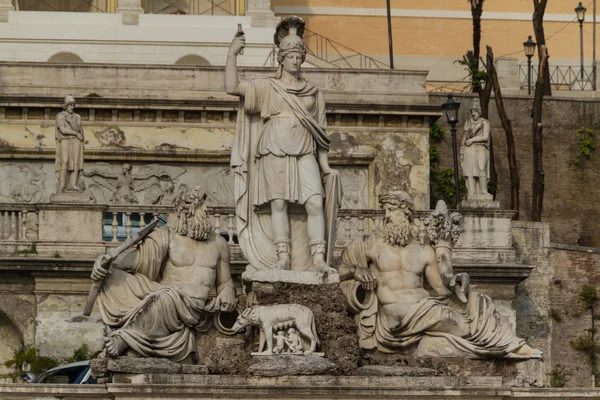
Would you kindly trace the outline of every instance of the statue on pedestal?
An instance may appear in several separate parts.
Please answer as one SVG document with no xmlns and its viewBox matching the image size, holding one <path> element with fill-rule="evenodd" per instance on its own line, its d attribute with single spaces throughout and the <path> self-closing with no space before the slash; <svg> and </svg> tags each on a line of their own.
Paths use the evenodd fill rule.
<svg viewBox="0 0 600 400">
<path fill-rule="evenodd" d="M 495 357 L 504 356 L 540 357 L 541 353 L 527 345 L 524 340 L 515 336 L 506 320 L 499 314 L 493 302 L 487 295 L 470 290 L 470 279 L 466 273 L 454 274 L 451 263 L 451 248 L 459 238 L 461 217 L 459 213 L 449 213 L 445 203 L 440 202 L 431 216 L 424 221 L 427 239 L 413 240 L 411 232 L 414 211 L 412 197 L 403 191 L 394 191 L 381 194 L 381 202 L 386 214 L 386 225 L 382 236 L 364 236 L 352 241 L 342 255 L 340 274 L 343 289 L 348 299 L 348 306 L 358 325 L 360 346 L 365 349 L 377 349 L 382 352 L 391 353 L 400 351 L 418 343 L 428 337 L 445 339 L 444 349 L 436 349 L 438 357 L 444 354 L 464 354 Z M 366 291 L 363 299 L 356 295 L 357 285 Z M 431 295 L 424 287 L 424 278 L 436 294 Z"/>
<path fill-rule="evenodd" d="M 302 38 L 305 22 L 299 17 L 285 17 L 277 27 L 274 42 L 279 48 L 278 57 L 279 67 L 274 78 L 239 81 L 236 58 L 245 45 L 243 33 L 235 35 L 229 51 L 225 73 L 225 92 L 241 97 L 232 152 L 231 167 L 235 174 L 235 202 L 239 243 L 253 270 L 274 268 L 284 270 L 336 271 L 328 267 L 326 254 L 331 254 L 335 235 L 335 210 L 341 203 L 341 185 L 339 172 L 330 167 L 328 160 L 330 141 L 325 132 L 326 120 L 324 96 L 314 85 L 304 80 L 301 75 L 301 66 L 306 56 L 306 48 Z M 326 183 L 324 190 L 322 174 Z"/>
<path fill-rule="evenodd" d="M 55 165 L 58 184 L 58 188 L 57 193 L 68 191 L 77 192 L 83 192 L 79 185 L 79 174 L 83 170 L 84 154 L 84 135 L 82 123 L 80 115 L 74 112 L 75 104 L 75 98 L 71 95 L 67 95 L 64 100 L 63 111 L 57 114 L 56 121 L 56 154 Z"/>
<path fill-rule="evenodd" d="M 207 330 L 214 313 L 220 311 L 233 312 L 236 302 L 229 262 L 230 258 L 228 244 L 222 237 L 214 233 L 205 205 L 206 195 L 200 188 L 180 192 L 175 201 L 177 220 L 174 227 L 159 227 L 147 235 L 136 248 L 121 254 L 114 261 L 106 262 L 106 255 L 100 256 L 95 262 L 91 276 L 94 281 L 102 281 L 98 296 L 98 303 L 101 316 L 110 332 L 105 339 L 105 351 L 109 357 L 117 357 L 129 351 L 138 356 L 167 358 L 174 362 L 189 363 L 194 362 L 195 346 L 195 331 Z M 217 297 L 209 302 L 209 294 L 216 288 Z M 107 275 L 108 267 L 112 267 L 111 273 Z"/>
<path fill-rule="evenodd" d="M 478 100 L 475 100 L 473 106 L 470 111 L 471 119 L 464 124 L 464 134 L 460 152 L 462 170 L 466 180 L 467 194 L 467 200 L 492 200 L 492 195 L 488 193 L 487 185 L 490 174 L 490 169 L 489 160 L 490 156 L 489 149 L 491 130 L 489 121 L 482 117 L 482 112 Z"/>
</svg>

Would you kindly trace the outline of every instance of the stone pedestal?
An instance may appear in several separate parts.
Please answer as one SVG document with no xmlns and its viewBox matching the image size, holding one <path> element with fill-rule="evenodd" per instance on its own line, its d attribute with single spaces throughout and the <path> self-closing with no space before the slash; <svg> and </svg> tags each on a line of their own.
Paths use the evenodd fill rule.
<svg viewBox="0 0 600 400">
<path fill-rule="evenodd" d="M 123 25 L 139 25 L 139 15 L 145 13 L 141 5 L 141 0 L 118 0 L 118 5 L 116 9 L 116 12 L 123 15 Z"/>
<path fill-rule="evenodd" d="M 500 209 L 499 201 L 493 201 L 493 195 L 489 194 L 481 195 L 471 195 L 469 194 L 466 199 L 460 202 L 457 207 L 459 210 L 478 209 Z"/>
<path fill-rule="evenodd" d="M 9 18 L 9 11 L 14 11 L 14 7 L 12 4 L 12 0 L 0 0 L 0 23 L 4 22 L 8 22 Z"/>
<path fill-rule="evenodd" d="M 186 383 L 183 377 L 187 375 L 198 376 L 208 375 L 208 368 L 203 365 L 197 365 L 181 364 L 170 361 L 166 359 L 156 358 L 140 358 L 120 357 L 115 359 L 93 359 L 91 363 L 92 375 L 102 380 L 115 383 L 149 384 L 154 383 Z"/>
<path fill-rule="evenodd" d="M 348 314 L 346 307 L 346 301 L 339 284 L 339 276 L 335 274 L 320 274 L 308 272 L 282 271 L 273 271 L 269 270 L 256 272 L 252 274 L 244 273 L 242 277 L 245 292 L 247 296 L 248 306 L 255 304 L 263 306 L 282 304 L 298 304 L 309 308 L 314 315 L 320 346 L 317 350 L 324 353 L 323 364 L 327 359 L 334 364 L 337 370 L 325 369 L 331 373 L 346 375 L 350 375 L 358 368 L 359 346 L 355 323 Z M 257 344 L 253 344 L 252 350 L 257 350 Z M 279 280 L 273 278 L 277 275 Z"/>
<path fill-rule="evenodd" d="M 96 257 L 104 252 L 103 239 L 103 212 L 106 206 L 74 203 L 51 203 L 39 205 L 39 236 L 37 244 L 37 252 L 39 256 L 46 257 L 66 258 L 71 257 L 79 259 Z M 70 196 L 73 194 L 69 193 L 64 195 Z"/>
<path fill-rule="evenodd" d="M 92 204 L 93 200 L 92 196 L 88 193 L 84 192 L 71 192 L 61 192 L 54 194 L 50 195 L 50 203 L 65 203 L 88 204 Z"/>
<path fill-rule="evenodd" d="M 261 28 L 276 27 L 280 20 L 280 17 L 275 17 L 273 12 L 271 8 L 271 0 L 249 0 L 247 3 L 246 16 L 252 17 L 251 26 L 254 27 Z"/>
</svg>

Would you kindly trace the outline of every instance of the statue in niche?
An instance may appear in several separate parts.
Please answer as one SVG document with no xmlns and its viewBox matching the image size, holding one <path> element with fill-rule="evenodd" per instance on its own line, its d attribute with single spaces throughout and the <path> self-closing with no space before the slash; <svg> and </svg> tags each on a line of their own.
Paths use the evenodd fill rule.
<svg viewBox="0 0 600 400">
<path fill-rule="evenodd" d="M 105 354 L 111 358 L 126 354 L 147 357 L 163 357 L 175 362 L 193 363 L 196 351 L 194 332 L 207 330 L 214 313 L 220 311 L 232 312 L 236 304 L 235 291 L 230 272 L 228 243 L 220 236 L 215 234 L 205 206 L 206 195 L 200 188 L 180 192 L 175 201 L 177 220 L 174 226 L 159 227 L 146 236 L 135 249 L 122 253 L 112 262 L 107 265 L 105 254 L 101 256 L 95 262 L 91 276 L 94 281 L 102 281 L 97 299 L 102 320 L 111 331 L 105 339 Z M 217 297 L 209 301 L 209 295 L 216 288 Z M 108 267 L 112 267 L 111 273 L 107 275 Z"/>
<path fill-rule="evenodd" d="M 447 344 L 435 354 L 441 356 L 448 354 L 465 354 L 486 357 L 512 356 L 519 357 L 540 357 L 541 353 L 527 345 L 524 340 L 515 336 L 506 320 L 500 315 L 491 299 L 486 295 L 470 289 L 470 279 L 467 273 L 454 274 L 451 263 L 451 249 L 460 234 L 461 215 L 457 213 L 449 213 L 445 203 L 439 202 L 434 212 L 423 222 L 427 238 L 421 237 L 421 242 L 410 237 L 414 211 L 412 198 L 405 191 L 391 191 L 381 195 L 381 203 L 386 215 L 383 236 L 366 236 L 353 240 L 343 252 L 340 273 L 343 289 L 348 301 L 348 306 L 358 325 L 360 346 L 365 349 L 377 349 L 382 352 L 393 353 L 417 344 L 426 337 L 444 338 Z M 356 293 L 357 286 L 361 286 L 367 292 L 362 300 Z M 424 287 L 423 277 L 435 292 L 432 296 Z"/>
<path fill-rule="evenodd" d="M 335 213 L 341 202 L 341 184 L 339 172 L 331 168 L 328 161 L 330 141 L 325 131 L 326 121 L 324 96 L 316 87 L 301 77 L 301 66 L 306 56 L 306 48 L 302 38 L 304 22 L 300 17 L 286 17 L 276 26 L 275 43 L 279 48 L 278 56 L 279 66 L 275 78 L 239 81 L 235 58 L 245 46 L 244 33 L 234 36 L 228 55 L 225 73 L 225 90 L 228 94 L 240 96 L 240 103 L 232 152 L 231 167 L 235 177 L 235 202 L 239 243 L 253 270 L 265 269 L 329 271 L 334 272 L 327 264 L 334 244 L 332 239 L 326 244 L 326 237 L 335 239 Z M 321 175 L 325 177 L 325 191 Z"/>
<path fill-rule="evenodd" d="M 187 171 L 183 168 L 153 164 L 141 166 L 135 174 L 130 163 L 122 164 L 120 171 L 115 170 L 111 164 L 105 163 L 96 163 L 87 168 L 84 172 L 84 176 L 88 177 L 95 183 L 88 186 L 97 203 L 104 203 L 108 197 L 110 203 L 127 204 L 138 204 L 139 200 L 135 193 L 143 193 L 143 200 L 145 205 L 162 205 L 169 202 L 169 196 L 173 194 L 177 178 Z M 104 192 L 110 193 L 110 199 Z M 98 186 L 105 189 L 101 190 Z"/>
<path fill-rule="evenodd" d="M 76 103 L 73 95 L 67 95 L 64 100 L 63 111 L 57 114 L 56 121 L 56 152 L 55 165 L 58 184 L 58 193 L 67 191 L 78 192 L 83 192 L 79 185 L 79 177 L 80 173 L 83 169 L 84 157 L 84 134 L 81 117 L 80 115 L 74 112 Z"/>
<path fill-rule="evenodd" d="M 464 124 L 464 134 L 460 152 L 462 170 L 466 180 L 467 196 L 468 200 L 483 199 L 490 199 L 493 197 L 488 192 L 487 186 L 489 177 L 489 145 L 491 132 L 490 123 L 488 120 L 482 117 L 482 112 L 477 98 L 470 110 L 471 119 Z"/>
</svg>

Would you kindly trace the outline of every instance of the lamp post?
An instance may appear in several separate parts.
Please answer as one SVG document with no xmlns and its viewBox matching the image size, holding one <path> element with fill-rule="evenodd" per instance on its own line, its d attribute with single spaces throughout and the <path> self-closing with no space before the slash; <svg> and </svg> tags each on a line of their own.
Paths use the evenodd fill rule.
<svg viewBox="0 0 600 400">
<path fill-rule="evenodd" d="M 583 23 L 585 19 L 585 13 L 587 9 L 582 5 L 582 2 L 579 2 L 579 5 L 574 9 L 580 26 L 580 71 L 582 82 L 582 91 L 584 87 L 583 79 L 584 81 L 584 65 L 583 42 Z"/>
<path fill-rule="evenodd" d="M 449 94 L 446 102 L 442 105 L 447 121 L 451 125 L 453 159 L 454 171 L 455 189 L 456 207 L 460 202 L 460 183 L 458 169 L 458 153 L 456 135 L 456 126 L 459 121 L 458 118 L 460 103 L 455 101 L 452 94 Z"/>
<path fill-rule="evenodd" d="M 536 44 L 532 39 L 532 35 L 529 35 L 528 40 L 523 43 L 524 48 L 524 52 L 527 58 L 527 71 L 528 91 L 528 95 L 531 95 L 531 57 L 535 54 Z"/>
</svg>

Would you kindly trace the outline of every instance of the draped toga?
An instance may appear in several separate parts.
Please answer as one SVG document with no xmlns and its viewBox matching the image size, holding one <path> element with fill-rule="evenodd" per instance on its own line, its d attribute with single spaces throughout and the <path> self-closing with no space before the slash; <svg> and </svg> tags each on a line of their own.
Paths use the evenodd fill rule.
<svg viewBox="0 0 600 400">
<path fill-rule="evenodd" d="M 83 140 L 79 140 L 76 136 L 63 134 L 60 128 L 65 128 L 83 134 L 83 129 L 80 115 L 75 113 L 71 114 L 64 111 L 57 114 L 55 135 L 56 143 L 56 157 L 55 166 L 57 174 L 60 170 L 75 171 L 79 171 L 83 170 L 83 164 L 84 144 Z"/>
<path fill-rule="evenodd" d="M 241 98 L 232 150 L 231 167 L 235 175 L 235 201 L 238 237 L 241 248 L 252 266 L 257 269 L 268 268 L 277 262 L 268 209 L 263 209 L 272 199 L 282 199 L 288 202 L 303 205 L 311 196 L 324 195 L 323 184 L 316 154 L 319 149 L 329 150 L 330 141 L 325 132 L 326 118 L 324 97 L 315 86 L 304 80 L 300 86 L 290 86 L 275 78 L 265 79 L 254 79 L 246 82 L 245 96 Z M 311 265 L 306 227 L 306 217 L 290 212 L 292 235 L 292 269 Z"/>
<path fill-rule="evenodd" d="M 118 335 L 134 351 L 145 357 L 154 357 L 167 358 L 175 362 L 180 362 L 196 351 L 194 330 L 204 331 L 210 322 L 209 314 L 205 310 L 205 300 L 193 298 L 177 287 L 169 287 L 161 285 L 160 280 L 162 269 L 167 261 L 170 240 L 170 236 L 174 234 L 167 226 L 152 231 L 138 247 L 138 252 L 134 274 L 113 268 L 103 281 L 98 298 L 99 309 L 104 323 L 114 330 L 110 335 Z"/>
<path fill-rule="evenodd" d="M 470 290 L 466 304 L 462 303 L 451 296 L 434 296 L 420 300 L 411 307 L 410 311 L 398 324 L 386 315 L 376 296 L 372 296 L 373 302 L 362 307 L 352 298 L 349 290 L 343 290 L 348 298 L 349 308 L 355 315 L 355 320 L 358 326 L 360 347 L 367 349 L 377 349 L 382 352 L 391 353 L 418 343 L 424 336 L 443 337 L 458 350 L 479 356 L 488 356 L 500 357 L 516 351 L 526 344 L 524 340 L 517 337 L 513 334 L 508 323 L 498 312 L 491 298 L 484 294 Z M 369 262 L 375 263 L 386 262 L 380 258 L 380 251 L 369 251 L 369 254 L 377 254 L 377 259 L 369 259 L 366 248 L 389 246 L 382 238 L 365 236 L 350 242 L 341 259 L 344 266 L 359 266 L 368 267 Z M 437 329 L 447 320 L 468 327 L 469 336 L 461 337 Z M 357 281 L 350 279 L 342 283 L 343 287 L 350 287 Z M 386 307 L 393 307 L 393 304 L 386 304 Z"/>
<path fill-rule="evenodd" d="M 477 121 L 470 120 L 465 123 L 463 140 L 461 148 L 461 163 L 463 175 L 476 177 L 485 176 L 489 176 L 489 139 L 485 142 L 474 142 L 470 146 L 466 146 L 466 140 L 483 135 L 487 129 L 489 135 L 490 125 L 488 120 L 481 118 Z"/>
</svg>

